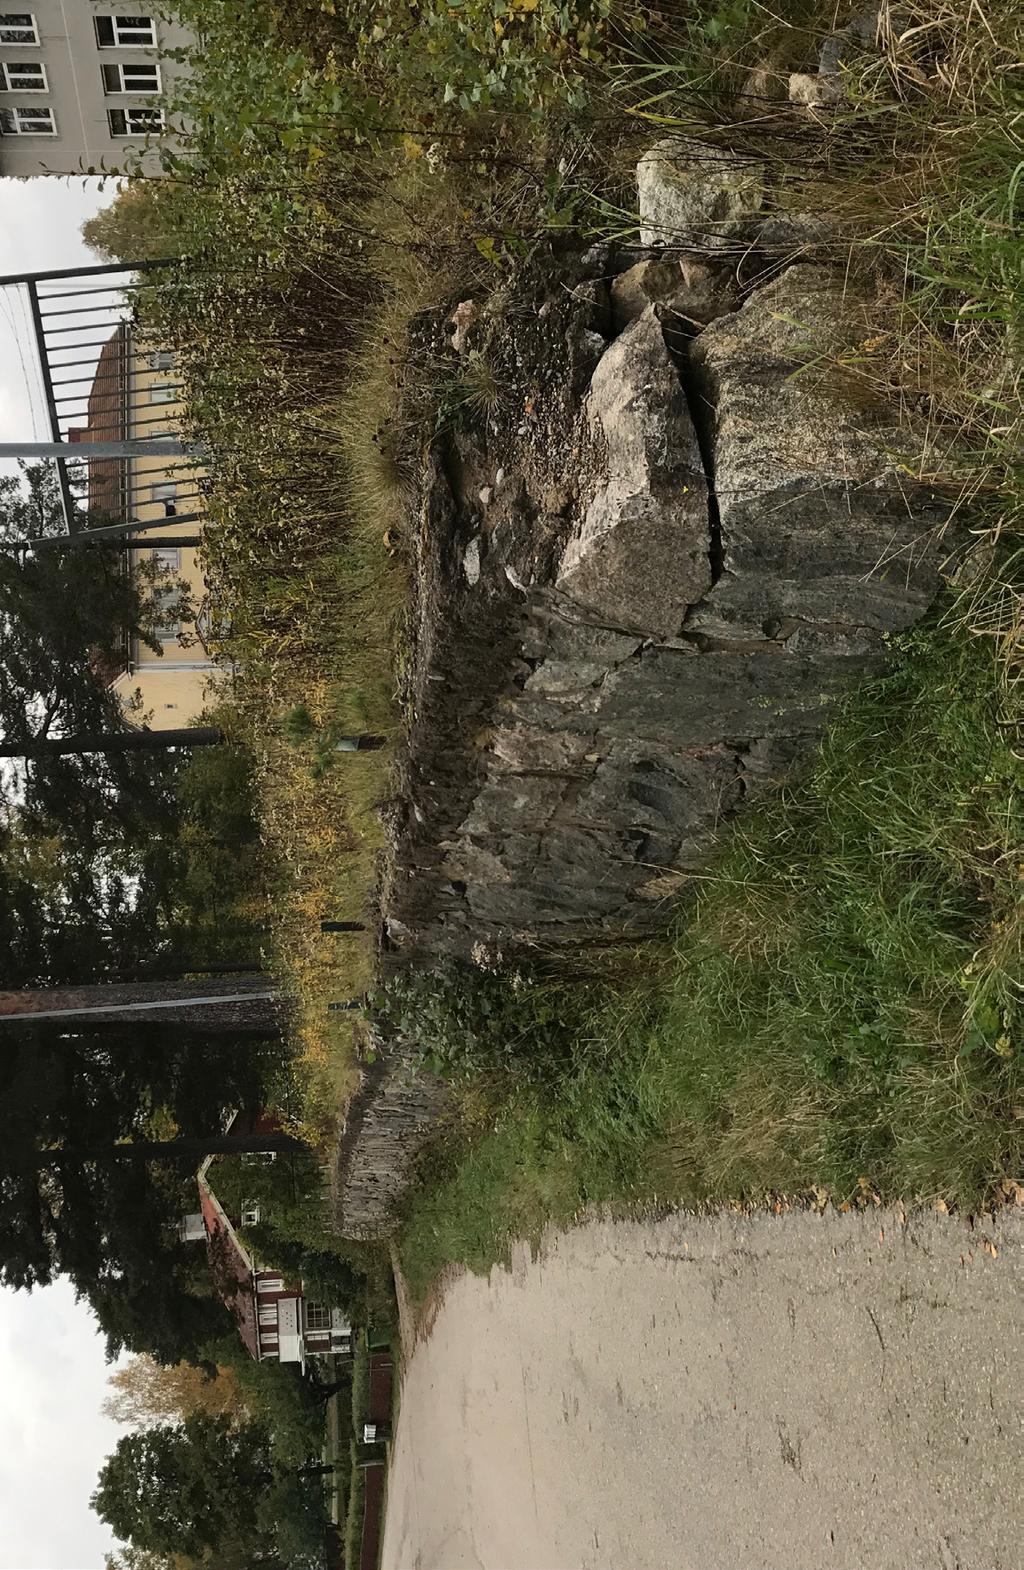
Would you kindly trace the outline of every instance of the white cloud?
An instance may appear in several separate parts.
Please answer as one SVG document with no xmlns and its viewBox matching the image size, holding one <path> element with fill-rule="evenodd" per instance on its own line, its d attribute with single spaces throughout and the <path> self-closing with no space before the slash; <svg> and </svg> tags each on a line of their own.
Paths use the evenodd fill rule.
<svg viewBox="0 0 1024 1570">
<path fill-rule="evenodd" d="M 110 1367 L 104 1360 L 104 1343 L 91 1309 L 76 1300 L 69 1284 L 60 1281 L 30 1294 L 0 1289 L 0 1409 L 3 1415 L 3 1443 L 0 1447 L 0 1570 L 100 1570 L 104 1553 L 116 1546 L 111 1533 L 88 1508 L 100 1466 L 125 1431 L 100 1413 Z"/>
</svg>

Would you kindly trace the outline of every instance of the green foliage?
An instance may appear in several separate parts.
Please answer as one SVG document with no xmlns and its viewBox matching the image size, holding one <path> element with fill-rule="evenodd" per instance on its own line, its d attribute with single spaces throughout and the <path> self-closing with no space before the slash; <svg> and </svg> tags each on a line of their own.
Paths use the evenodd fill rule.
<svg viewBox="0 0 1024 1570">
<path fill-rule="evenodd" d="M 571 1060 L 579 1039 L 580 1012 L 583 1002 L 577 989 L 561 988 L 521 971 L 510 978 L 450 962 L 432 972 L 410 971 L 392 976 L 370 1000 L 371 1006 L 400 1034 L 419 1044 L 427 1067 L 454 1079 L 485 1073 L 557 1076 Z"/>
<path fill-rule="evenodd" d="M 297 1366 L 253 1359 L 236 1334 L 232 1333 L 205 1348 L 210 1360 L 233 1370 L 247 1406 L 262 1429 L 270 1458 L 279 1470 L 296 1469 L 319 1457 L 323 1435 L 323 1409 L 313 1381 L 303 1378 Z"/>
<path fill-rule="evenodd" d="M 163 1424 L 122 1438 L 102 1469 L 92 1506 L 117 1535 L 139 1549 L 168 1554 L 180 1551 L 193 1557 L 233 1550 L 241 1542 L 251 1547 L 257 1565 L 271 1556 L 272 1548 L 253 1531 L 253 1505 L 274 1475 L 263 1430 L 253 1423 L 234 1427 L 225 1419 L 197 1413 L 180 1425 Z"/>
<path fill-rule="evenodd" d="M 586 1203 L 657 1196 L 695 1202 L 826 1187 L 838 1202 L 859 1195 L 865 1183 L 890 1198 L 939 1198 L 967 1206 L 983 1203 L 1022 1162 L 1019 989 L 1021 944 L 1019 772 L 1004 721 L 1001 688 L 987 649 L 949 623 L 905 639 L 901 666 L 852 701 L 805 779 L 726 837 L 721 857 L 671 941 L 636 953 L 634 984 L 586 1019 L 586 1049 L 559 1081 L 557 1098 L 528 1084 L 499 1099 L 484 1089 L 468 1099 L 464 1146 L 440 1151 L 436 1167 L 412 1202 L 401 1251 L 415 1289 L 422 1291 L 450 1259 L 486 1269 L 512 1236 L 535 1235 L 548 1220 L 565 1220 Z"/>
</svg>

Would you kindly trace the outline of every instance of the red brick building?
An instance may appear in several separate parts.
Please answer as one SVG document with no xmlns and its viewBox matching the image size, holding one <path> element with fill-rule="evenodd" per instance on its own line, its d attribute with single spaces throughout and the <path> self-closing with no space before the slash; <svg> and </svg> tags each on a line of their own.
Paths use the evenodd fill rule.
<svg viewBox="0 0 1024 1570">
<path fill-rule="evenodd" d="M 352 1327 L 343 1309 L 315 1301 L 306 1296 L 302 1283 L 287 1279 L 281 1272 L 261 1265 L 243 1242 L 237 1229 L 245 1217 L 231 1218 L 212 1189 L 210 1180 L 214 1159 L 205 1160 L 197 1175 L 200 1211 L 184 1218 L 181 1234 L 185 1240 L 205 1240 L 217 1291 L 232 1314 L 242 1340 L 254 1359 L 305 1364 L 308 1357 L 352 1352 Z"/>
</svg>

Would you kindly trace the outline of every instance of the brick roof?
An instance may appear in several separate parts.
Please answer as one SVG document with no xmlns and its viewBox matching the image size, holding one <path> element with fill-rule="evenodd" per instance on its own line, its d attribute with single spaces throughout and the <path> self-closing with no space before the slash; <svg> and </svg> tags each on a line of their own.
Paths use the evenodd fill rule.
<svg viewBox="0 0 1024 1570">
<path fill-rule="evenodd" d="M 198 1182 L 201 1208 L 206 1229 L 208 1253 L 217 1292 L 234 1317 L 240 1336 L 253 1357 L 258 1359 L 260 1354 L 257 1323 L 253 1262 L 239 1241 L 226 1214 L 202 1175 Z"/>
</svg>

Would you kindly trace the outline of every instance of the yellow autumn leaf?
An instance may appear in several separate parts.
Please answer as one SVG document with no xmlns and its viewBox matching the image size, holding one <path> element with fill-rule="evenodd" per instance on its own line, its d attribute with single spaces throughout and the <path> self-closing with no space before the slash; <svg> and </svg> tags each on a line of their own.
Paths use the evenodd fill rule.
<svg viewBox="0 0 1024 1570">
<path fill-rule="evenodd" d="M 422 144 L 415 138 L 408 134 L 404 134 L 402 143 L 406 159 L 413 160 L 421 157 L 425 154 Z"/>
</svg>

